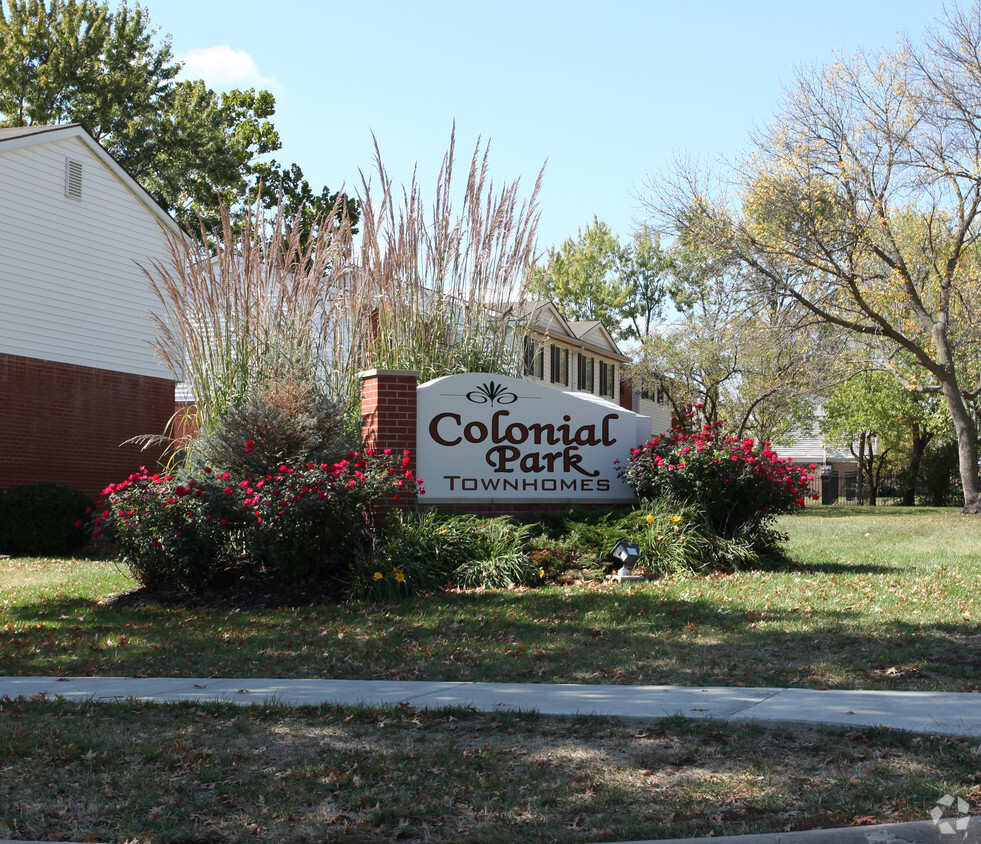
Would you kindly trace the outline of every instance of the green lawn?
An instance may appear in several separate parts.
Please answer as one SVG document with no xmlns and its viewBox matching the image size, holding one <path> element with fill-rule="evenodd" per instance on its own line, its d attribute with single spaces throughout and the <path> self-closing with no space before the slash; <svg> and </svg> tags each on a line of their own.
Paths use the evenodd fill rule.
<svg viewBox="0 0 981 844">
<path fill-rule="evenodd" d="M 121 607 L 103 601 L 134 584 L 111 562 L 14 559 L 0 563 L 0 674 L 317 677 L 391 679 L 713 685 L 824 686 L 831 688 L 981 690 L 981 523 L 950 509 L 814 508 L 779 523 L 790 535 L 790 564 L 726 575 L 680 577 L 627 587 L 593 584 L 514 591 L 458 592 L 377 605 L 358 603 L 263 610 L 169 606 Z"/>
<path fill-rule="evenodd" d="M 0 835 L 22 838 L 135 842 L 348 841 L 495 842 L 587 842 L 768 832 L 926 819 L 944 794 L 957 795 L 977 809 L 980 796 L 976 742 L 875 730 L 849 731 L 730 725 L 674 719 L 629 723 L 597 718 L 559 718 L 446 711 L 255 707 L 0 701 Z"/>
<path fill-rule="evenodd" d="M 673 718 L 651 723 L 413 709 L 234 707 L 227 705 L 72 704 L 47 700 L 0 700 L 0 837 L 112 841 L 350 841 L 573 842 L 765 832 L 925 819 L 945 794 L 964 798 L 976 814 L 981 806 L 981 751 L 976 742 L 882 731 L 724 725 Z M 814 509 L 780 522 L 790 535 L 788 564 L 723 576 L 677 578 L 626 588 L 589 584 L 524 591 L 452 593 L 399 603 L 242 610 L 227 607 L 127 606 L 106 600 L 134 585 L 112 562 L 18 559 L 0 562 L 0 673 L 195 675 L 777 685 L 981 691 L 981 523 L 952 510 Z"/>
</svg>

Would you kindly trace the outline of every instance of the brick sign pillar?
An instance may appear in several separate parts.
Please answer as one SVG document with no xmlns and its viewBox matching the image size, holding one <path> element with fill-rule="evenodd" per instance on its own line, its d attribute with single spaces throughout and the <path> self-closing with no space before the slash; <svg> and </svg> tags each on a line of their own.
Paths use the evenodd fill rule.
<svg viewBox="0 0 981 844">
<path fill-rule="evenodd" d="M 362 381 L 361 398 L 362 448 L 380 450 L 389 448 L 399 454 L 406 449 L 410 452 L 410 468 L 415 476 L 416 464 L 417 385 L 419 373 L 415 371 L 381 370 L 363 371 L 360 376 Z M 395 508 L 410 511 L 415 509 L 418 497 L 414 492 L 397 499 L 384 499 L 380 501 L 374 515 L 381 516 Z"/>
</svg>

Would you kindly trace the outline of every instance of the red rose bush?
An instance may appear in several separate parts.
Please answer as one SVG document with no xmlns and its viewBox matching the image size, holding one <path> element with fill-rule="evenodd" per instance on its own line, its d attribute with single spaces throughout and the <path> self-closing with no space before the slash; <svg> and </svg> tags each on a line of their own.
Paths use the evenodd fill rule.
<svg viewBox="0 0 981 844">
<path fill-rule="evenodd" d="M 143 585 L 165 584 L 187 589 L 220 584 L 244 572 L 260 571 L 286 584 L 317 581 L 326 594 L 343 595 L 351 582 L 351 561 L 361 548 L 370 545 L 373 527 L 368 515 L 379 501 L 422 490 L 409 468 L 409 453 L 395 454 L 387 450 L 354 453 L 334 464 L 279 465 L 278 470 L 262 476 L 239 477 L 205 468 L 200 473 L 152 474 L 143 469 L 105 490 L 93 533 L 114 539 L 124 562 Z"/>
<path fill-rule="evenodd" d="M 632 451 L 626 465 L 620 467 L 620 476 L 631 486 L 642 501 L 665 499 L 686 508 L 686 512 L 695 513 L 719 538 L 746 540 L 759 550 L 772 546 L 780 536 L 773 528 L 774 516 L 799 511 L 809 493 L 810 472 L 814 467 L 800 467 L 790 458 L 780 458 L 766 442 L 759 446 L 751 439 L 720 436 L 720 423 L 691 434 L 676 429 L 654 438 Z"/>
</svg>

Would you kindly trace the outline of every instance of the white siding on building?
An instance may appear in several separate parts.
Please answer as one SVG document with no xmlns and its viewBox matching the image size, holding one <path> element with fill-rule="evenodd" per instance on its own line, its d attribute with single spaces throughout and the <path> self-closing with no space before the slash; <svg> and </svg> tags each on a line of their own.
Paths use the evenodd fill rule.
<svg viewBox="0 0 981 844">
<path fill-rule="evenodd" d="M 157 213 L 79 137 L 60 137 L 0 150 L 0 352 L 9 354 L 157 377 L 171 377 L 148 345 L 155 333 L 150 311 L 158 307 L 140 267 L 164 256 L 165 240 Z M 82 164 L 81 199 L 66 196 L 66 158 Z"/>
<path fill-rule="evenodd" d="M 775 443 L 771 447 L 781 458 L 793 458 L 794 462 L 805 464 L 813 463 L 818 465 L 826 463 L 855 462 L 856 458 L 851 454 L 847 445 L 825 443 L 820 432 L 820 421 L 824 416 L 823 404 L 814 407 L 814 415 L 807 429 L 798 431 L 793 441 L 781 444 Z"/>
<path fill-rule="evenodd" d="M 658 403 L 649 399 L 641 398 L 638 405 L 639 413 L 645 416 L 650 417 L 652 426 L 652 435 L 656 434 L 658 435 L 667 432 L 671 429 L 671 414 L 670 405 L 663 403 Z"/>
</svg>

